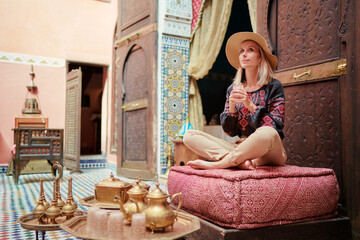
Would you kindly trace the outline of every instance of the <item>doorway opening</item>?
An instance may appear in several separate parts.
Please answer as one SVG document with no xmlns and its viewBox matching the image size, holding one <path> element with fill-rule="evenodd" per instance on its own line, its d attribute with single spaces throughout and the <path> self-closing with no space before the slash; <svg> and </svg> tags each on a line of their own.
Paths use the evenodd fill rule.
<svg viewBox="0 0 360 240">
<path fill-rule="evenodd" d="M 242 31 L 252 31 L 252 29 L 249 12 L 247 1 L 233 1 L 232 9 L 226 34 L 222 46 L 215 62 L 208 74 L 203 79 L 199 79 L 197 82 L 202 100 L 203 110 L 206 120 L 206 125 L 220 125 L 219 115 L 223 112 L 226 99 L 226 90 L 231 84 L 236 73 L 236 70 L 228 63 L 225 52 L 225 48 L 227 40 L 234 33 Z"/>
<path fill-rule="evenodd" d="M 107 74 L 107 67 L 105 66 L 94 65 L 70 62 L 68 66 L 69 72 L 74 69 L 78 69 L 81 68 L 82 76 L 81 103 L 81 130 L 80 151 L 80 155 L 96 155 L 101 154 L 101 128 L 102 96 L 106 78 Z"/>
</svg>

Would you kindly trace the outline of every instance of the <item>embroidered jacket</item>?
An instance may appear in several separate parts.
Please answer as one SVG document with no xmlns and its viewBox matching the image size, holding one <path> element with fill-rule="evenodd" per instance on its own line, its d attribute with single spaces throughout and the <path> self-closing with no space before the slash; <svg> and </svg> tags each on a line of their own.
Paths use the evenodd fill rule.
<svg viewBox="0 0 360 240">
<path fill-rule="evenodd" d="M 282 85 L 279 80 L 273 79 L 270 83 L 253 92 L 247 92 L 251 100 L 256 106 L 256 110 L 252 113 L 243 104 L 236 104 L 236 113 L 233 114 L 229 112 L 229 97 L 234 85 L 232 83 L 227 90 L 225 107 L 223 112 L 220 116 L 220 121 L 223 129 L 226 134 L 232 137 L 235 136 L 248 136 L 254 132 L 256 128 L 263 126 L 270 126 L 276 129 L 282 139 L 285 137 L 282 130 L 284 126 L 285 115 L 284 100 L 284 94 Z"/>
</svg>

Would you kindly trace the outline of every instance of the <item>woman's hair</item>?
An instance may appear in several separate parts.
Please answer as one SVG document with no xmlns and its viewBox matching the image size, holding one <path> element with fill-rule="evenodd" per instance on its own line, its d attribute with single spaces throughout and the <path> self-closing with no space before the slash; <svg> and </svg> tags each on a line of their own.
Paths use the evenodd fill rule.
<svg viewBox="0 0 360 240">
<path fill-rule="evenodd" d="M 255 42 L 257 45 L 259 49 L 260 57 L 261 58 L 258 69 L 258 81 L 260 85 L 264 85 L 268 84 L 271 80 L 273 75 L 273 71 L 271 67 L 270 63 L 266 57 L 263 50 L 260 45 Z M 234 78 L 234 85 L 238 86 L 242 84 L 246 86 L 245 72 L 241 65 L 240 65 Z"/>
</svg>

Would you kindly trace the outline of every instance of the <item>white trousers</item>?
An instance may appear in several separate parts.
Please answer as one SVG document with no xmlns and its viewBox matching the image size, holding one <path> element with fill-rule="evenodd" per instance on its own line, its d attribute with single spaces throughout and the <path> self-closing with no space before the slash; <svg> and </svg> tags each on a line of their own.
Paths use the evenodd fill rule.
<svg viewBox="0 0 360 240">
<path fill-rule="evenodd" d="M 237 143 L 232 143 L 198 130 L 187 130 L 184 136 L 183 141 L 186 146 L 197 154 L 208 160 L 216 161 L 221 160 L 224 156 L 229 154 L 229 156 L 234 165 L 239 165 L 247 160 L 251 160 L 255 166 L 268 165 L 285 165 L 287 158 L 286 152 L 284 148 L 280 137 L 276 130 L 271 127 L 265 126 L 259 128 L 239 144 Z"/>
</svg>

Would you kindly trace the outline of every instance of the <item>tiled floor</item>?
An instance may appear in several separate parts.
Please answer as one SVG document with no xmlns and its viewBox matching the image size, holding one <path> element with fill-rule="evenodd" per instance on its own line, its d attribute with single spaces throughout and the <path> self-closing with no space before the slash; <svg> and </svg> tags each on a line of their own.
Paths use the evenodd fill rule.
<svg viewBox="0 0 360 240">
<path fill-rule="evenodd" d="M 0 219 L 0 240 L 27 239 L 35 239 L 35 232 L 29 230 L 23 229 L 17 220 L 20 216 L 31 213 L 39 197 L 40 188 L 39 181 L 42 177 L 44 181 L 44 189 L 47 201 L 50 202 L 52 198 L 52 178 L 51 174 L 37 174 L 21 175 L 19 179 L 19 184 L 15 185 L 13 181 L 12 176 L 8 176 L 4 173 L 0 173 L 0 204 L 1 208 Z M 83 169 L 83 173 L 74 173 L 70 175 L 70 172 L 66 170 L 64 172 L 63 180 L 61 184 L 61 195 L 64 201 L 66 200 L 67 194 L 67 183 L 69 178 L 73 177 L 73 195 L 77 203 L 80 210 L 87 210 L 87 207 L 80 205 L 78 199 L 86 197 L 94 194 L 95 184 L 104 179 L 109 177 L 111 172 L 116 173 L 115 166 L 109 166 L 109 168 L 93 169 Z M 64 231 L 60 230 L 58 231 L 50 231 L 46 232 L 45 239 L 79 239 L 72 236 Z M 128 182 L 133 182 L 135 179 L 128 179 L 117 176 L 115 176 Z M 154 182 L 145 182 L 148 184 L 153 188 L 154 186 Z M 159 186 L 165 191 L 167 190 L 164 185 Z"/>
</svg>

